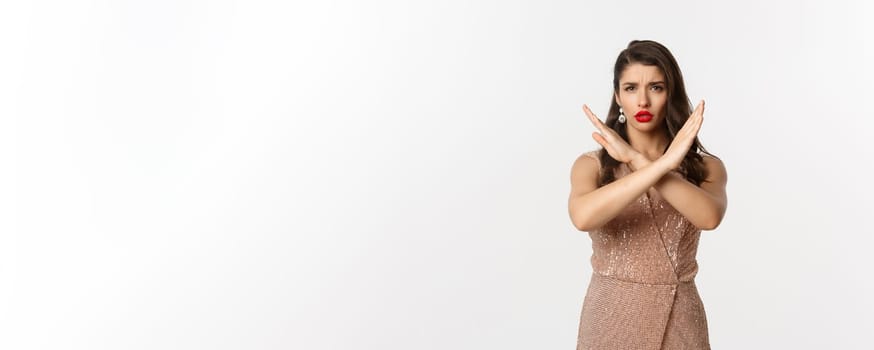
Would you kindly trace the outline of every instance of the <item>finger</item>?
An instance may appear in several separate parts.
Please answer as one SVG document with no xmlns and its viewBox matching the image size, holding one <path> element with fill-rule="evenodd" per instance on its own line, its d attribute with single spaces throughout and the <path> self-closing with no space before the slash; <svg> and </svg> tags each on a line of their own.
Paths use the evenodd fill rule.
<svg viewBox="0 0 874 350">
<path fill-rule="evenodd" d="M 703 123 L 703 105 L 702 108 L 692 121 L 692 123 L 690 126 L 690 132 L 692 137 L 695 137 L 699 131 Z"/>
<path fill-rule="evenodd" d="M 699 124 L 703 121 L 703 116 L 705 107 L 705 103 L 703 99 L 702 99 L 699 104 L 699 109 L 697 113 L 696 119 Z"/>
<path fill-rule="evenodd" d="M 676 137 L 687 138 L 692 137 L 696 134 L 698 129 L 700 126 L 700 122 L 701 118 L 698 114 L 694 114 L 690 116 L 678 132 Z"/>
<path fill-rule="evenodd" d="M 589 119 L 593 124 L 594 126 L 600 130 L 600 119 L 595 116 L 593 112 L 589 109 L 587 105 L 583 104 L 583 110 Z"/>
<path fill-rule="evenodd" d="M 701 113 L 703 110 L 703 100 L 699 102 L 692 114 L 694 116 Z"/>
<path fill-rule="evenodd" d="M 693 119 L 695 120 L 691 120 L 690 129 L 690 133 L 695 134 L 700 127 L 701 125 L 701 119 L 700 115 Z"/>
<path fill-rule="evenodd" d="M 593 132 L 592 134 L 592 138 L 600 145 L 605 148 L 607 147 L 608 143 L 604 137 L 600 134 L 596 132 Z"/>
<path fill-rule="evenodd" d="M 690 114 L 690 118 L 688 119 L 692 119 L 698 116 L 702 111 L 703 107 L 702 102 L 699 101 L 692 113 Z"/>
<path fill-rule="evenodd" d="M 699 106 L 693 114 L 687 121 L 689 124 L 690 130 L 694 134 L 700 125 L 703 119 L 703 105 L 699 103 Z"/>
<path fill-rule="evenodd" d="M 679 133 L 683 133 L 683 132 L 691 127 L 698 115 L 694 113 L 690 115 L 681 127 L 681 129 L 677 132 Z"/>
<path fill-rule="evenodd" d="M 597 129 L 603 133 L 605 132 L 606 125 L 589 109 L 587 105 L 584 104 L 583 107 L 584 112 L 586 113 L 590 120 Z"/>
<path fill-rule="evenodd" d="M 685 123 L 684 124 L 684 128 L 686 124 L 690 124 L 694 122 L 699 117 L 703 111 L 703 105 L 700 101 L 699 103 L 695 109 Z"/>
</svg>

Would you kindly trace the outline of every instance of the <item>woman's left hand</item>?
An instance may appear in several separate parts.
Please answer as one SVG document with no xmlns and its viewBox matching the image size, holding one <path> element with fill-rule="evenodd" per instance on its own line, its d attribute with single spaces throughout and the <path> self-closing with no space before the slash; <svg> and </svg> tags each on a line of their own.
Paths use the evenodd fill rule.
<svg viewBox="0 0 874 350">
<path fill-rule="evenodd" d="M 584 103 L 583 109 L 594 126 L 601 133 L 593 132 L 592 135 L 593 139 L 606 149 L 609 155 L 618 161 L 625 163 L 629 163 L 640 154 L 635 150 L 619 135 L 605 124 L 597 117 L 592 112 Z"/>
</svg>

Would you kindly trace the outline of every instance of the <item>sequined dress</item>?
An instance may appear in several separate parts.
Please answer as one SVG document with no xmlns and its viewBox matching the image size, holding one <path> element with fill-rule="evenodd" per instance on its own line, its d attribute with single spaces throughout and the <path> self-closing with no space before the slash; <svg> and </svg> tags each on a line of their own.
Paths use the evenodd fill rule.
<svg viewBox="0 0 874 350">
<path fill-rule="evenodd" d="M 593 252 L 591 259 L 593 273 L 583 302 L 578 335 L 577 350 L 588 349 L 606 350 L 611 349 L 710 349 L 705 311 L 694 281 L 698 269 L 696 254 L 701 230 L 693 225 L 666 201 L 662 200 L 655 189 L 651 188 L 600 229 L 589 231 Z M 617 180 L 632 171 L 622 163 L 616 170 Z M 584 153 L 598 160 L 598 150 Z"/>
</svg>

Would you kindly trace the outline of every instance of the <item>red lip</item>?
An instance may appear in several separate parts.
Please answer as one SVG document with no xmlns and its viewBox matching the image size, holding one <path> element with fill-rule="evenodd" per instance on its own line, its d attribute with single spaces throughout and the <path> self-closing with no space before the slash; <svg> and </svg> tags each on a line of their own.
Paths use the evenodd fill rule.
<svg viewBox="0 0 874 350">
<path fill-rule="evenodd" d="M 635 119 L 639 122 L 641 123 L 645 123 L 650 122 L 653 118 L 652 114 L 649 112 L 645 110 L 641 110 L 635 115 Z"/>
</svg>

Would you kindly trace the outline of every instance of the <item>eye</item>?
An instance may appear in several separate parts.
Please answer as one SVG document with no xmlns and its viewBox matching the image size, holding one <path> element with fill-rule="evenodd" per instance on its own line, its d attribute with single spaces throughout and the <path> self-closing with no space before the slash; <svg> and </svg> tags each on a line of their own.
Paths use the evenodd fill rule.
<svg viewBox="0 0 874 350">
<path fill-rule="evenodd" d="M 661 91 L 664 89 L 662 88 L 664 87 L 660 86 L 657 85 L 652 87 L 655 89 L 657 90 L 655 91 Z"/>
<path fill-rule="evenodd" d="M 625 91 L 631 91 L 629 90 L 635 88 L 631 86 L 630 86 L 626 88 L 625 87 Z"/>
</svg>

